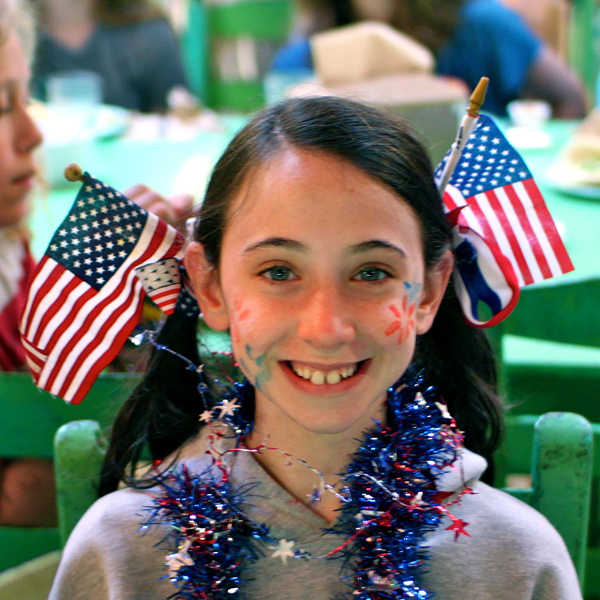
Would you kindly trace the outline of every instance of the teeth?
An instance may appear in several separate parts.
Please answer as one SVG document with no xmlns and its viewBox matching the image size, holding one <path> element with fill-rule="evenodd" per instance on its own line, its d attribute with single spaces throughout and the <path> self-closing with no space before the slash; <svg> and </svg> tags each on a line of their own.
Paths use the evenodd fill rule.
<svg viewBox="0 0 600 600">
<path fill-rule="evenodd" d="M 314 371 L 310 379 L 311 383 L 315 384 L 316 385 L 323 385 L 325 382 L 325 376 L 323 372 L 319 371 Z"/>
<path fill-rule="evenodd" d="M 328 384 L 336 384 L 340 382 L 341 380 L 341 374 L 339 371 L 335 370 L 327 373 L 327 375 L 326 380 Z"/>
<path fill-rule="evenodd" d="M 322 385 L 326 383 L 332 385 L 339 383 L 343 379 L 350 377 L 356 372 L 357 366 L 355 365 L 350 366 L 325 372 L 317 370 L 313 371 L 308 367 L 300 365 L 297 366 L 291 363 L 292 368 L 299 377 L 309 380 L 315 385 Z"/>
</svg>

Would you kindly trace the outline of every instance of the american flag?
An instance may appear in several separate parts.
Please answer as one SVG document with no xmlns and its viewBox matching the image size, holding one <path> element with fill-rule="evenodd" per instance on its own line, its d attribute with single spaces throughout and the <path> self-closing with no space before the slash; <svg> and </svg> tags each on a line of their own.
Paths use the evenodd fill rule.
<svg viewBox="0 0 600 600">
<path fill-rule="evenodd" d="M 488 243 L 493 242 L 512 264 L 520 286 L 538 282 L 573 270 L 573 266 L 542 196 L 531 174 L 520 155 L 510 145 L 491 118 L 485 115 L 480 115 L 444 194 L 444 202 L 448 211 L 464 205 L 469 207 L 460 212 L 459 222 L 482 236 Z M 436 170 L 436 177 L 440 176 L 447 156 Z"/>
<path fill-rule="evenodd" d="M 547 279 L 573 270 L 573 266 L 542 196 L 525 163 L 489 117 L 481 115 L 467 142 L 443 196 L 444 205 L 454 224 L 454 244 L 457 261 L 455 280 L 458 296 L 468 321 L 474 326 L 487 327 L 497 324 L 511 312 L 518 300 L 520 287 Z M 479 302 L 486 304 L 493 316 L 486 320 L 478 315 Z M 436 170 L 436 179 L 440 180 L 449 152 Z"/>
<path fill-rule="evenodd" d="M 136 267 L 151 264 L 166 258 L 182 256 L 184 238 L 176 230 L 132 202 L 114 189 L 85 173 L 83 185 L 69 213 L 53 237 L 33 277 L 20 327 L 29 366 L 37 386 L 73 403 L 81 401 L 98 375 L 118 353 L 140 318 L 145 293 L 135 271 Z"/>
</svg>

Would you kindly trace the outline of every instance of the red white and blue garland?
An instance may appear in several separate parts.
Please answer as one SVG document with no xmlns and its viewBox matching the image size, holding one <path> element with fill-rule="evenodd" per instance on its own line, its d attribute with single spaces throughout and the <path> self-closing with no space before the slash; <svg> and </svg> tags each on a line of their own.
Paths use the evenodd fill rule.
<svg viewBox="0 0 600 600">
<path fill-rule="evenodd" d="M 204 411 L 201 418 L 211 427 L 209 448 L 213 464 L 202 473 L 192 474 L 184 464 L 157 478 L 161 491 L 155 498 L 145 525 L 168 526 L 170 533 L 167 538 L 173 549 L 167 556 L 168 576 L 178 589 L 171 598 L 181 600 L 234 600 L 243 597 L 241 570 L 262 556 L 276 543 L 276 554 L 307 560 L 343 557 L 340 577 L 351 584 L 351 596 L 357 600 L 413 599 L 430 600 L 434 595 L 420 587 L 419 580 L 427 555 L 423 545 L 426 534 L 437 528 L 444 516 L 452 521 L 447 528 L 458 538 L 468 524 L 452 515 L 448 508 L 471 490 L 465 486 L 449 502 L 452 492 L 439 492 L 435 483 L 442 470 L 455 463 L 462 449 L 462 435 L 434 388 L 427 386 L 421 374 L 392 388 L 388 392 L 388 424 L 377 423 L 365 436 L 342 479 L 340 492 L 325 484 L 323 476 L 306 464 L 321 480 L 311 501 L 318 502 L 323 491 L 335 492 L 342 502 L 339 519 L 324 534 L 342 535 L 345 541 L 329 554 L 316 557 L 301 549 L 292 550 L 293 543 L 273 538 L 266 524 L 253 521 L 244 511 L 244 504 L 256 484 L 251 483 L 233 492 L 226 455 L 232 452 L 263 452 L 269 450 L 280 452 L 292 460 L 299 460 L 276 448 L 269 448 L 264 444 L 254 448 L 244 445 L 244 437 L 252 426 L 239 409 L 253 404 L 253 388 L 248 382 L 236 383 L 221 403 Z M 228 450 L 218 451 L 214 443 L 218 438 L 231 435 L 233 429 L 235 441 Z M 227 429 L 219 429 L 219 421 L 225 421 Z"/>
</svg>

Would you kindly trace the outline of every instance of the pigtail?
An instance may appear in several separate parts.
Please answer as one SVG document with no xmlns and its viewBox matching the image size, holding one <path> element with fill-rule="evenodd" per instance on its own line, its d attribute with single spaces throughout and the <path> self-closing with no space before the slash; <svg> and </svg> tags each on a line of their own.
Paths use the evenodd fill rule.
<svg viewBox="0 0 600 600">
<path fill-rule="evenodd" d="M 432 327 L 418 339 L 414 363 L 415 368 L 425 369 L 428 381 L 437 388 L 446 402 L 460 429 L 464 431 L 466 447 L 483 456 L 492 465 L 492 456 L 499 443 L 503 428 L 502 408 L 497 391 L 497 371 L 495 355 L 485 332 L 469 325 L 465 320 L 451 280 Z"/>
<path fill-rule="evenodd" d="M 148 370 L 142 382 L 136 387 L 119 412 L 112 427 L 109 446 L 101 472 L 99 491 L 100 497 L 116 489 L 120 481 L 136 484 L 135 469 L 140 460 L 149 456 L 152 461 L 161 460 L 173 452 L 199 430 L 198 416 L 201 406 L 200 396 L 198 391 L 199 375 L 196 371 L 190 370 L 182 359 L 168 352 L 154 348 L 151 354 Z M 200 363 L 196 334 L 196 318 L 190 318 L 176 310 L 164 323 L 156 339 L 157 346 L 163 345 L 187 358 L 196 366 Z"/>
</svg>

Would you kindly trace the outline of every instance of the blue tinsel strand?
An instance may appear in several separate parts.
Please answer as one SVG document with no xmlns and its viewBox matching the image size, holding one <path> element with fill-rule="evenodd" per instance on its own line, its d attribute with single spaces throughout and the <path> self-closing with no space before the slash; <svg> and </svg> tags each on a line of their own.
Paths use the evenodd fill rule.
<svg viewBox="0 0 600 600">
<path fill-rule="evenodd" d="M 435 482 L 442 469 L 456 460 L 463 439 L 453 420 L 436 405 L 439 400 L 436 390 L 427 386 L 421 375 L 388 391 L 388 425 L 378 424 L 366 434 L 343 479 L 344 502 L 337 523 L 324 533 L 345 536 L 347 541 L 324 559 L 343 557 L 342 580 L 351 583 L 351 597 L 360 600 L 433 600 L 433 594 L 419 587 L 419 580 L 427 553 L 421 546 L 427 533 L 435 530 L 444 514 L 455 520 L 442 505 Z M 182 564 L 170 577 L 179 590 L 170 598 L 216 600 L 240 598 L 240 569 L 258 559 L 265 544 L 274 542 L 266 525 L 253 522 L 244 514 L 243 505 L 252 484 L 234 496 L 230 490 L 228 474 L 225 469 L 220 477 L 214 465 L 202 474 L 192 475 L 184 466 L 159 482 L 164 492 L 156 499 L 148 524 L 169 525 L 172 533 L 171 540 L 179 550 L 187 542 L 185 551 L 194 564 Z M 246 382 L 235 385 L 224 401 L 238 399 L 245 410 L 253 401 L 253 387 Z M 252 423 L 244 417 L 244 409 L 222 419 L 233 427 L 239 440 L 248 432 Z M 297 558 L 306 558 L 306 554 L 299 552 Z"/>
</svg>

